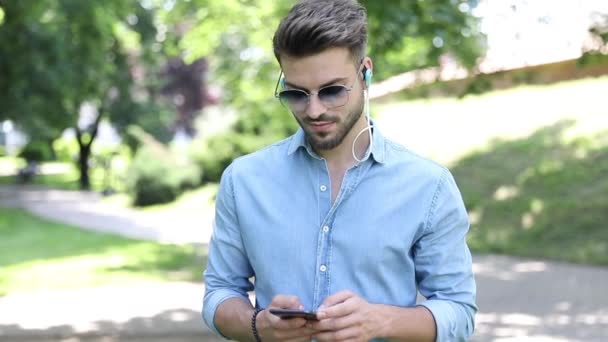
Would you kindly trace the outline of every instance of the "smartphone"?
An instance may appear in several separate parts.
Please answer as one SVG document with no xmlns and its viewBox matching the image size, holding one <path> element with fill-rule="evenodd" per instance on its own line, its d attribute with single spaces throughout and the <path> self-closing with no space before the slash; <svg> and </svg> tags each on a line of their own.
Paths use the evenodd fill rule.
<svg viewBox="0 0 608 342">
<path fill-rule="evenodd" d="M 308 320 L 318 320 L 315 312 L 304 311 L 302 310 L 289 309 L 271 308 L 269 312 L 284 319 L 289 319 L 299 317 L 304 318 Z"/>
</svg>

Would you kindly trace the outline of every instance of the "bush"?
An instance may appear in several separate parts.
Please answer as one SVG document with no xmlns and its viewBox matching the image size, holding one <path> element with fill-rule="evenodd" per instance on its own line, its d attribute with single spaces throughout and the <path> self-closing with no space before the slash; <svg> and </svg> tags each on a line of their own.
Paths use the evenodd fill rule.
<svg viewBox="0 0 608 342">
<path fill-rule="evenodd" d="M 196 141 L 192 144 L 191 157 L 202 172 L 200 179 L 201 183 L 219 182 L 224 169 L 236 158 L 245 154 L 255 151 L 272 142 L 272 140 L 252 135 L 233 132 L 229 132 L 221 135 L 214 136 L 205 140 L 201 139 Z"/>
<path fill-rule="evenodd" d="M 76 138 L 74 137 L 70 138 L 66 137 L 61 137 L 53 141 L 53 147 L 55 151 L 58 161 L 73 163 L 78 160 L 79 156 L 79 146 Z"/>
<path fill-rule="evenodd" d="M 219 182 L 224 169 L 237 157 L 253 152 L 293 134 L 299 126 L 294 118 L 283 109 L 279 108 L 271 113 L 264 111 L 253 112 L 248 115 L 239 117 L 230 130 L 221 134 L 207 138 L 200 138 L 195 140 L 192 145 L 191 156 L 193 160 L 203 172 L 201 183 Z"/>
<path fill-rule="evenodd" d="M 49 146 L 49 145 L 43 142 L 35 141 L 31 141 L 20 151 L 19 157 L 23 158 L 28 162 L 37 162 L 48 161 L 52 160 L 53 152 Z"/>
<path fill-rule="evenodd" d="M 134 206 L 143 206 L 166 203 L 173 201 L 185 190 L 193 188 L 199 185 L 200 171 L 196 166 L 186 160 L 179 160 L 171 154 L 169 150 L 159 143 L 153 144 L 145 144 L 140 147 L 134 157 L 128 175 L 127 184 L 127 188 L 133 199 Z"/>
</svg>

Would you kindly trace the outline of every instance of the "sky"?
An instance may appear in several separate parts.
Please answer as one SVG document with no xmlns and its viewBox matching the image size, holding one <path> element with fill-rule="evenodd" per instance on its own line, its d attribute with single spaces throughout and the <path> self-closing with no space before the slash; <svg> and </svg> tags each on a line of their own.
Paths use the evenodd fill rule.
<svg viewBox="0 0 608 342">
<path fill-rule="evenodd" d="M 577 58 L 581 55 L 584 44 L 589 38 L 588 29 L 594 21 L 600 18 L 597 13 L 608 15 L 608 0 L 482 0 L 473 13 L 482 18 L 481 30 L 488 35 L 488 48 L 486 58 L 481 70 L 488 71 L 530 65 L 542 64 L 567 59 Z"/>
</svg>

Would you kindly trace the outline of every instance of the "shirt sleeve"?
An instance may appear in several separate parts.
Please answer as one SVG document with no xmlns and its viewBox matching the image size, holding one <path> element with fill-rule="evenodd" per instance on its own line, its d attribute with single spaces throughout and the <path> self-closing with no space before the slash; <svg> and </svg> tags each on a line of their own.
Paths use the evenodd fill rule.
<svg viewBox="0 0 608 342">
<path fill-rule="evenodd" d="M 207 326 L 217 334 L 221 334 L 215 325 L 214 318 L 217 309 L 221 303 L 230 298 L 236 297 L 248 300 L 247 292 L 253 290 L 253 284 L 248 280 L 254 274 L 247 257 L 241 236 L 235 204 L 234 190 L 232 178 L 233 164 L 225 170 L 221 180 L 216 200 L 215 217 L 213 225 L 213 233 L 210 241 L 207 265 L 204 275 L 205 287 L 202 315 Z"/>
<path fill-rule="evenodd" d="M 477 310 L 475 303 L 476 293 L 476 286 L 472 268 L 472 258 L 466 242 L 466 234 L 469 229 L 468 215 L 461 196 L 453 177 L 445 168 L 439 180 L 428 214 L 424 232 L 415 244 L 414 251 L 416 270 L 416 279 L 419 285 L 419 292 L 427 299 L 421 305 L 430 310 L 435 320 L 437 331 L 436 341 L 466 341 L 472 334 L 474 330 L 474 316 Z"/>
</svg>

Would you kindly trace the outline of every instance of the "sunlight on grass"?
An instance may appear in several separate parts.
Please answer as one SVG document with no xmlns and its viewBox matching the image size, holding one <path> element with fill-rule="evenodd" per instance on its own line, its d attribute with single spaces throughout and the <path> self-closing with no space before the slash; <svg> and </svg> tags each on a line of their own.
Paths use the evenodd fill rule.
<svg viewBox="0 0 608 342">
<path fill-rule="evenodd" d="M 484 252 L 545 258 L 592 264 L 608 265 L 608 201 L 608 113 L 605 103 L 608 86 L 608 76 L 540 86 L 525 86 L 458 99 L 450 98 L 402 101 L 376 106 L 377 121 L 384 134 L 418 153 L 449 166 L 455 177 L 469 211 L 471 226 L 467 239 L 472 250 L 477 253 Z"/>
<path fill-rule="evenodd" d="M 9 293 L 59 288 L 76 288 L 101 285 L 131 284 L 153 281 L 200 281 L 206 258 L 206 250 L 197 250 L 192 246 L 161 245 L 156 243 L 122 238 L 117 236 L 90 232 L 66 225 L 45 221 L 19 210 L 0 208 L 0 248 L 3 252 L 0 256 L 0 295 Z"/>
<path fill-rule="evenodd" d="M 0 157 L 0 176 L 7 176 L 16 174 L 17 170 L 25 165 L 25 161 L 21 158 L 11 157 L 3 156 L 5 157 Z"/>
<path fill-rule="evenodd" d="M 608 86 L 608 76 L 600 77 L 541 86 L 523 86 L 507 90 L 496 91 L 476 96 L 468 96 L 461 100 L 452 98 L 410 100 L 378 105 L 374 111 L 383 133 L 387 136 L 418 153 L 444 163 L 449 164 L 472 150 L 487 148 L 489 142 L 496 138 L 509 139 L 520 138 L 530 134 L 538 128 L 566 119 L 575 119 L 577 124 L 564 133 L 563 140 L 569 141 L 582 134 L 588 135 L 608 126 L 608 117 L 604 103 Z"/>
</svg>

